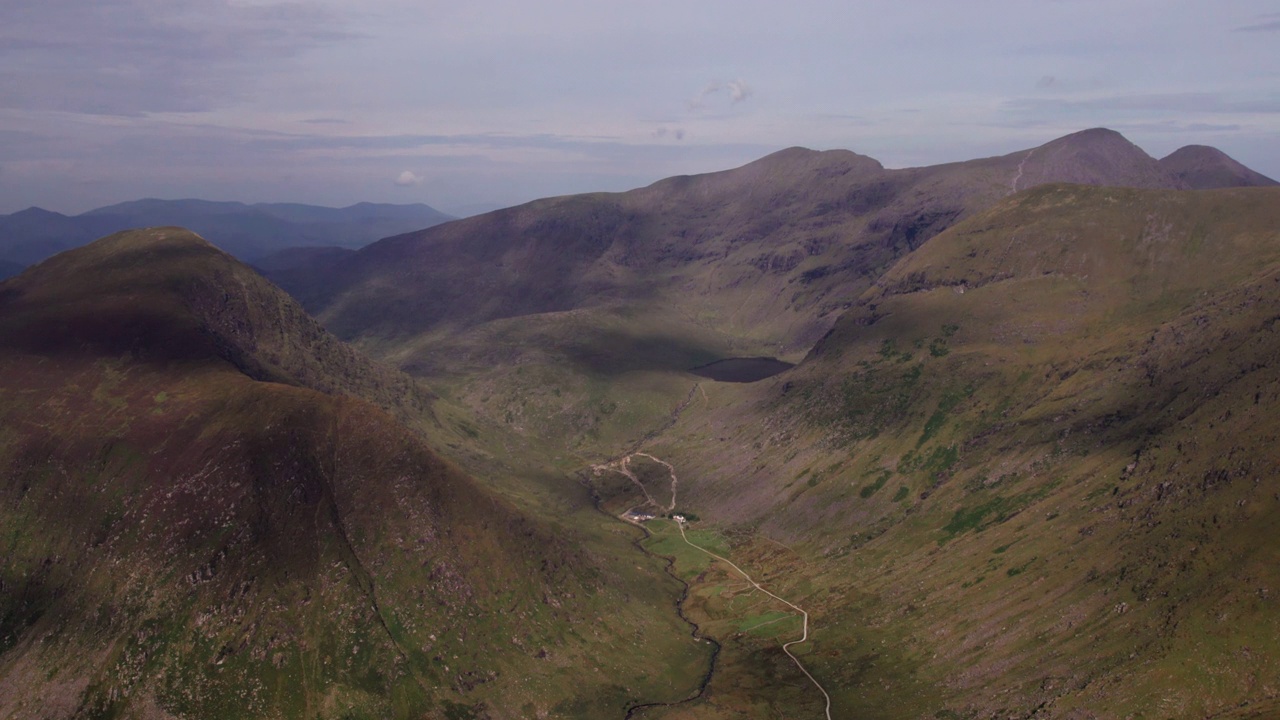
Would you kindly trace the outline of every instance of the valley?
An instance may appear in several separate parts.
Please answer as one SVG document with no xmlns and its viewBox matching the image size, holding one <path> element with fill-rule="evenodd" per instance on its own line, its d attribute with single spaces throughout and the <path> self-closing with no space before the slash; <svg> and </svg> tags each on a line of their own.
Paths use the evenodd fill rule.
<svg viewBox="0 0 1280 720">
<path fill-rule="evenodd" d="M 254 271 L 186 230 L 159 227 L 114 235 L 49 259 L 0 285 L 0 714 L 10 717 L 853 718 L 1265 718 L 1280 712 L 1280 550 L 1276 401 L 1280 401 L 1280 187 L 1212 148 L 1187 147 L 1157 161 L 1114 131 L 1092 129 L 1004 156 L 900 170 L 848 151 L 785 150 L 731 171 L 667 179 L 629 192 L 554 197 L 385 239 L 358 250 L 310 253 Z"/>
<path fill-rule="evenodd" d="M 731 561 L 689 541 L 685 528 L 686 522 L 681 515 L 675 518 L 683 542 L 715 559 L 728 565 L 739 574 L 756 590 L 781 603 L 802 616 L 801 638 L 782 643 L 781 649 L 795 663 L 797 667 L 814 685 L 824 699 L 824 715 L 829 720 L 831 716 L 831 702 L 830 695 L 805 667 L 803 663 L 791 652 L 790 647 L 808 642 L 809 634 L 809 613 L 796 605 L 770 592 L 761 586 L 747 573 Z M 785 616 L 761 622 L 744 629 L 748 633 L 789 618 Z"/>
<path fill-rule="evenodd" d="M 831 717 L 830 695 L 788 648 L 808 642 L 809 633 L 809 615 L 805 610 L 765 589 L 745 571 L 730 560 L 690 541 L 685 529 L 690 520 L 681 514 L 673 512 L 678 502 L 678 478 L 672 465 L 647 453 L 637 452 L 610 463 L 591 467 L 592 475 L 597 478 L 604 474 L 615 473 L 623 476 L 644 496 L 644 503 L 631 506 L 617 516 L 620 520 L 642 527 L 661 515 L 674 523 L 684 544 L 714 560 L 729 566 L 753 589 L 795 612 L 787 614 L 769 613 L 764 616 L 779 615 L 755 624 L 748 622 L 744 632 L 758 631 L 773 624 L 799 616 L 802 620 L 800 637 L 782 644 L 781 649 L 813 684 L 824 700 L 824 712 L 827 719 Z M 656 500 L 649 488 L 630 468 L 632 458 L 643 458 L 666 469 L 671 500 L 665 506 Z M 651 709 L 679 707 L 683 710 L 693 707 L 702 699 L 715 674 L 715 663 L 719 655 L 713 657 L 698 695 L 677 703 L 662 703 L 638 705 L 628 710 L 627 717 L 644 717 L 644 711 Z M 645 528 L 645 540 L 659 545 L 670 531 L 667 527 L 653 532 Z M 599 483 L 597 487 L 608 489 L 608 483 Z M 701 627 L 694 622 L 696 637 Z M 688 590 L 678 603 L 684 604 Z M 617 499 L 611 496 L 610 501 L 615 504 Z M 654 552 L 642 545 L 645 552 Z M 722 650 L 724 645 L 717 643 L 717 647 Z"/>
</svg>

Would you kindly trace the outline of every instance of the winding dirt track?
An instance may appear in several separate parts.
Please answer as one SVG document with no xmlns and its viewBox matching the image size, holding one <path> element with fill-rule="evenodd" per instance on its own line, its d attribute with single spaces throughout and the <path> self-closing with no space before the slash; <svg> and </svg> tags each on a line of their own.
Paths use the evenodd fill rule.
<svg viewBox="0 0 1280 720">
<path fill-rule="evenodd" d="M 636 452 L 610 463 L 591 466 L 592 471 L 598 475 L 603 472 L 614 471 L 626 477 L 641 490 L 650 505 L 663 512 L 671 512 L 675 509 L 678 486 L 678 479 L 672 465 L 650 454 L 642 452 Z M 671 481 L 671 503 L 665 506 L 655 500 L 649 491 L 630 469 L 630 462 L 632 458 L 637 456 L 644 457 L 667 468 Z"/>
<path fill-rule="evenodd" d="M 767 590 L 760 585 L 748 574 L 733 562 L 689 541 L 685 532 L 684 522 L 678 521 L 678 525 L 683 539 L 687 544 L 715 559 L 727 564 L 739 573 L 753 586 L 761 592 L 775 599 L 800 613 L 803 618 L 803 631 L 802 638 L 788 642 L 782 645 L 782 649 L 793 661 L 801 671 L 825 697 L 825 716 L 827 720 L 831 720 L 831 700 L 829 694 L 800 661 L 790 650 L 791 646 L 807 642 L 809 625 L 809 616 L 807 612 L 798 606 Z"/>
</svg>

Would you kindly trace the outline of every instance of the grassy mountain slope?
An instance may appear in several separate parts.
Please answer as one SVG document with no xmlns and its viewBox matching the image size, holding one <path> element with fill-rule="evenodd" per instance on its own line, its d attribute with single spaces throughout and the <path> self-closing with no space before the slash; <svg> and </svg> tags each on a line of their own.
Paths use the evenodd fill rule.
<svg viewBox="0 0 1280 720">
<path fill-rule="evenodd" d="M 1280 315 L 1280 199 L 1275 189 L 1179 192 L 1049 185 L 1021 193 L 937 236 L 880 277 L 800 366 L 758 386 L 706 386 L 706 400 L 692 403 L 675 426 L 648 448 L 681 469 L 682 505 L 719 530 L 731 555 L 773 581 L 771 589 L 809 608 L 816 630 L 806 656 L 833 694 L 839 717 L 1271 717 L 1280 707 L 1280 627 L 1272 603 L 1280 578 L 1273 538 L 1280 520 L 1273 404 L 1280 396 L 1275 319 Z M 768 668 L 782 667 L 775 643 L 753 639 L 737 647 L 748 681 L 727 679 L 699 716 L 728 718 L 744 692 L 767 686 Z M 691 595 L 723 626 L 744 617 L 711 582 L 695 585 Z"/>
<path fill-rule="evenodd" d="M 657 563 L 635 555 L 630 529 L 592 524 L 589 498 L 561 497 L 565 520 L 539 519 L 441 459 L 398 417 L 422 416 L 424 398 L 404 376 L 372 363 L 324 333 L 297 305 L 245 267 L 185 230 L 161 228 L 119 234 L 51 259 L 0 286 L 0 634 L 0 713 L 7 717 L 577 717 L 621 713 L 629 703 L 679 699 L 692 691 L 707 653 L 668 608 L 679 589 Z"/>
</svg>

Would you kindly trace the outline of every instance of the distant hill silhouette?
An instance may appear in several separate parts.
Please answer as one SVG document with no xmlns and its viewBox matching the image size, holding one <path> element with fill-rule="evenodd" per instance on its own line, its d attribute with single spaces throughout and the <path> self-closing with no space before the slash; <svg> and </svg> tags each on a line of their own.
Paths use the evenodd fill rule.
<svg viewBox="0 0 1280 720">
<path fill-rule="evenodd" d="M 26 267 L 20 263 L 2 260 L 0 260 L 0 280 L 16 275 L 22 271 Z"/>
<path fill-rule="evenodd" d="M 400 205 L 361 203 L 340 209 L 299 204 L 246 204 L 238 202 L 146 199 L 106 206 L 73 217 L 35 207 L 0 217 L 0 260 L 25 266 L 114 232 L 143 227 L 180 226 L 192 229 L 222 249 L 243 260 L 250 262 L 292 246 L 334 246 L 356 248 L 381 238 L 425 228 L 453 218 L 424 204 Z"/>
</svg>

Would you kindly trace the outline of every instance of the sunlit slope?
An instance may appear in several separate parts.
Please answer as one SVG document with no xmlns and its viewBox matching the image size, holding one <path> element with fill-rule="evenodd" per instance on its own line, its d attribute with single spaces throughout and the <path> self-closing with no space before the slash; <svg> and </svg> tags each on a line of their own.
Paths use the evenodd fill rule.
<svg viewBox="0 0 1280 720">
<path fill-rule="evenodd" d="M 285 296 L 248 269 L 189 233 L 171 227 L 120 234 L 48 261 L 0 287 L 0 682 L 0 713 L 7 717 L 514 717 L 620 714 L 633 702 L 683 698 L 695 684 L 707 657 L 669 607 L 678 589 L 655 562 L 635 561 L 620 571 L 612 559 L 626 539 L 588 551 L 574 529 L 534 517 L 439 458 L 397 415 L 411 416 L 417 400 L 409 380 L 364 358 L 325 333 Z"/>
<path fill-rule="evenodd" d="M 1279 580 L 1277 464 L 1280 335 L 1280 196 L 1276 190 L 1150 191 L 1053 185 L 1022 193 L 938 236 L 882 276 L 800 366 L 752 389 L 713 387 L 652 450 L 681 467 L 683 504 L 705 520 L 745 530 L 737 555 L 774 571 L 776 587 L 814 614 L 816 674 L 839 688 L 836 704 L 857 717 L 986 717 L 996 711 L 1017 716 L 1265 717 L 1276 711 L 1274 688 L 1280 683 L 1280 616 L 1271 605 Z M 800 552 L 801 562 L 752 536 L 767 536 Z"/>
</svg>

